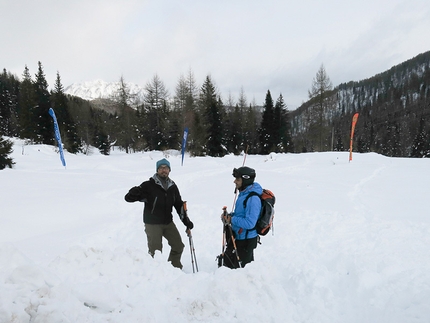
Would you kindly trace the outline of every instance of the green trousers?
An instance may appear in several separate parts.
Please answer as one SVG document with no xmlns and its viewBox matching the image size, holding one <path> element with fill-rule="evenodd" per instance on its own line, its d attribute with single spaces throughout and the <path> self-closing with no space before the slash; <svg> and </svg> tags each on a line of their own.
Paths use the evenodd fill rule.
<svg viewBox="0 0 430 323">
<path fill-rule="evenodd" d="M 182 253 L 185 247 L 183 243 L 180 235 L 176 226 L 173 221 L 167 225 L 159 224 L 145 224 L 145 231 L 147 236 L 148 246 L 148 250 L 149 254 L 153 257 L 156 250 L 162 251 L 162 240 L 163 236 L 167 240 L 169 245 L 171 248 L 168 260 L 172 263 L 173 266 L 182 269 L 181 258 Z"/>
</svg>

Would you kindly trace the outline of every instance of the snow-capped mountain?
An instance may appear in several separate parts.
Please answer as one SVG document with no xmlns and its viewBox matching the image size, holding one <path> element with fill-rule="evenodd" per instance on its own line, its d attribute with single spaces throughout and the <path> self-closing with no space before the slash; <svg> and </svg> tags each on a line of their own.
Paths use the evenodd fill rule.
<svg viewBox="0 0 430 323">
<path fill-rule="evenodd" d="M 119 88 L 120 84 L 119 82 L 106 82 L 102 80 L 96 80 L 80 83 L 74 83 L 66 87 L 64 92 L 67 94 L 80 97 L 86 100 L 91 100 L 103 98 L 104 99 L 112 98 Z M 143 88 L 133 83 L 125 82 L 128 87 L 131 95 L 142 96 L 143 94 Z"/>
</svg>

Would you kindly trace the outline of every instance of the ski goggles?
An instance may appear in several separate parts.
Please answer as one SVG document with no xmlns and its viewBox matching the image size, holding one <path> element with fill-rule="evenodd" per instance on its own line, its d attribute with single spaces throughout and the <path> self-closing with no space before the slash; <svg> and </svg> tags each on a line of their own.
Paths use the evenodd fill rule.
<svg viewBox="0 0 430 323">
<path fill-rule="evenodd" d="M 240 171 L 239 171 L 235 168 L 233 169 L 233 173 L 232 175 L 236 178 L 250 179 L 252 177 L 249 175 L 245 174 L 241 174 Z"/>
</svg>

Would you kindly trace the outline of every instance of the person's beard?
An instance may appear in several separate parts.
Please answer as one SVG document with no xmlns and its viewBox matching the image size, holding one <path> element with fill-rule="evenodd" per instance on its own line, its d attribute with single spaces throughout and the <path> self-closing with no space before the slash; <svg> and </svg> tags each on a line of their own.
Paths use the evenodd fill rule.
<svg viewBox="0 0 430 323">
<path fill-rule="evenodd" d="M 163 179 L 167 179 L 169 175 L 167 172 L 163 171 L 161 172 L 160 173 L 159 171 L 158 176 Z"/>
</svg>

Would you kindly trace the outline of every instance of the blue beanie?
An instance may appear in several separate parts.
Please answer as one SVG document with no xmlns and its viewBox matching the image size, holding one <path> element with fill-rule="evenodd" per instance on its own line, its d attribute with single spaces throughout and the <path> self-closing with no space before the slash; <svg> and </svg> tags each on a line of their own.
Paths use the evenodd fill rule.
<svg viewBox="0 0 430 323">
<path fill-rule="evenodd" d="M 161 167 L 159 166 L 166 165 L 169 169 L 171 172 L 170 162 L 166 159 L 164 158 L 162 159 L 158 161 L 157 160 L 156 166 L 156 170 L 157 172 L 159 168 Z"/>
</svg>

